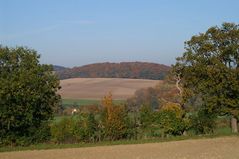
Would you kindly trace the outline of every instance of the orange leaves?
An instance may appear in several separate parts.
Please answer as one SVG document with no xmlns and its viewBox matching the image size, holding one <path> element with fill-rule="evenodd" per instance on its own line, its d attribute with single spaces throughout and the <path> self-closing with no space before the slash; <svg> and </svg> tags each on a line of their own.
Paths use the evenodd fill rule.
<svg viewBox="0 0 239 159">
<path fill-rule="evenodd" d="M 110 93 L 104 97 L 102 101 L 103 109 L 104 107 L 105 111 L 103 115 L 103 123 L 105 130 L 105 134 L 110 140 L 114 140 L 122 138 L 122 137 L 125 133 L 127 128 L 126 121 L 125 122 L 127 114 L 124 107 L 120 105 L 114 105 L 113 103 L 112 94 Z"/>
<path fill-rule="evenodd" d="M 105 108 L 107 112 L 107 116 L 109 120 L 112 118 L 113 108 L 113 104 L 112 93 L 110 92 L 109 91 L 108 95 L 104 96 L 103 101 L 102 99 L 102 104 L 104 108 Z"/>
<path fill-rule="evenodd" d="M 108 95 L 104 96 L 104 98 L 102 100 L 102 105 L 106 108 L 112 107 L 113 105 L 112 93 L 110 92 L 109 91 Z"/>
</svg>

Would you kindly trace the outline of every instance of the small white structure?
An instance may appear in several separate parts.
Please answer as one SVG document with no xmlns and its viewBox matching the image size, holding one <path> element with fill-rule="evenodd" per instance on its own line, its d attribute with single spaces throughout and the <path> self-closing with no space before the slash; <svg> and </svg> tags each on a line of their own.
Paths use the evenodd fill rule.
<svg viewBox="0 0 239 159">
<path fill-rule="evenodd" d="M 73 111 L 71 112 L 72 114 L 73 115 L 79 111 L 75 108 L 71 110 Z"/>
</svg>

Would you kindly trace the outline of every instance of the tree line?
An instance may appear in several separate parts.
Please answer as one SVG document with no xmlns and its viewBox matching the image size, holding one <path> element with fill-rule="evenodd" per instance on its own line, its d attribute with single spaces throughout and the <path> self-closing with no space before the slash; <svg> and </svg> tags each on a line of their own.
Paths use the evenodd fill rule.
<svg viewBox="0 0 239 159">
<path fill-rule="evenodd" d="M 86 65 L 79 67 L 69 68 L 64 69 L 56 70 L 56 73 L 60 79 L 75 78 L 79 77 L 84 78 L 130 78 L 143 79 L 147 79 L 160 80 L 165 78 L 170 69 L 170 67 L 165 65 L 153 63 L 141 62 L 130 62 L 112 63 L 106 62 L 108 63 L 98 63 Z"/>
</svg>

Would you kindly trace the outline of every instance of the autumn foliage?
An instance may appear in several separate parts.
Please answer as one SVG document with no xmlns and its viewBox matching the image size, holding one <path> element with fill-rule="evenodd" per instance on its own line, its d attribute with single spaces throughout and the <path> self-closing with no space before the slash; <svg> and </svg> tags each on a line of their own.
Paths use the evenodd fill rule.
<svg viewBox="0 0 239 159">
<path fill-rule="evenodd" d="M 79 77 L 86 78 L 125 78 L 148 79 L 152 79 L 156 80 L 163 79 L 169 71 L 170 67 L 165 65 L 153 63 L 139 62 L 130 62 L 114 63 L 110 63 L 106 62 L 108 63 L 99 63 L 91 64 L 79 67 L 76 67 L 68 69 L 56 69 L 56 73 L 59 77 L 60 79 L 75 78 Z"/>
<path fill-rule="evenodd" d="M 112 95 L 110 92 L 108 95 L 104 97 L 102 101 L 102 105 L 104 108 L 103 114 L 102 115 L 104 131 L 105 131 L 105 136 L 110 140 L 115 140 L 125 138 L 123 137 L 127 136 L 127 114 L 124 106 L 120 105 L 113 105 L 113 102 Z"/>
</svg>

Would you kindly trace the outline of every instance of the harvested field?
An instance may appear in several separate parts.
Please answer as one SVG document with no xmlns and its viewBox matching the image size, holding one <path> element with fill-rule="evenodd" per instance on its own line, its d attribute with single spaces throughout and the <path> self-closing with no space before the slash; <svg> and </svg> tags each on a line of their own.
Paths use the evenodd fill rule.
<svg viewBox="0 0 239 159">
<path fill-rule="evenodd" d="M 221 138 L 207 139 L 198 139 L 192 140 L 176 141 L 159 143 L 155 143 L 134 145 L 103 146 L 96 147 L 80 148 L 59 149 L 53 150 L 40 150 L 32 151 L 12 152 L 8 152 L 0 153 L 0 158 L 3 159 L 239 159 L 239 137 L 222 137 Z"/>
<path fill-rule="evenodd" d="M 109 78 L 73 78 L 71 79 L 61 80 L 60 84 L 62 88 L 59 92 L 62 97 L 62 98 L 69 99 L 101 99 L 109 92 L 113 93 L 112 94 L 114 99 L 125 99 L 132 96 L 136 90 L 143 88 L 152 87 L 153 87 L 163 81 L 155 80 L 133 79 L 110 78 Z"/>
</svg>

